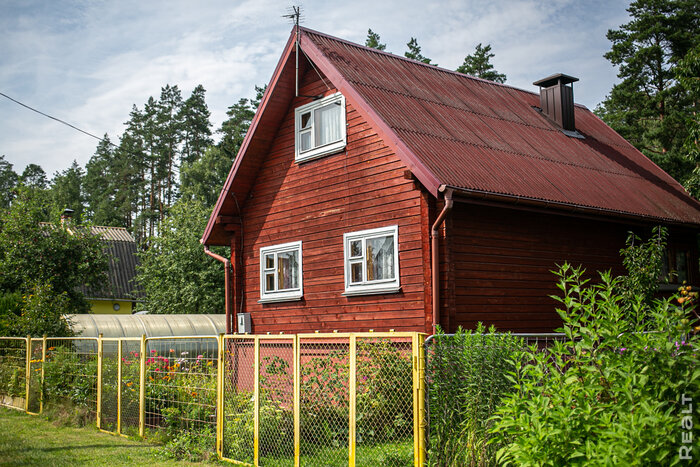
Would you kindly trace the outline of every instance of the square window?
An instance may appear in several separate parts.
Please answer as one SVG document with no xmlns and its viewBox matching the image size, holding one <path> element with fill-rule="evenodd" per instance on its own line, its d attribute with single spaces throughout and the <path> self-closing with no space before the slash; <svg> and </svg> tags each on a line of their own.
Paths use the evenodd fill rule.
<svg viewBox="0 0 700 467">
<path fill-rule="evenodd" d="M 345 266 L 345 295 L 393 293 L 400 290 L 398 259 L 398 226 L 391 226 L 382 228 L 344 234 Z"/>
<path fill-rule="evenodd" d="M 339 93 L 332 95 L 300 107 L 295 110 L 295 160 L 299 162 L 312 159 L 342 150 L 346 144 L 345 98 Z"/>
<path fill-rule="evenodd" d="M 303 296 L 302 284 L 302 255 L 301 242 L 294 242 L 285 244 L 260 248 L 261 283 L 260 281 L 260 303 L 299 300 Z"/>
</svg>

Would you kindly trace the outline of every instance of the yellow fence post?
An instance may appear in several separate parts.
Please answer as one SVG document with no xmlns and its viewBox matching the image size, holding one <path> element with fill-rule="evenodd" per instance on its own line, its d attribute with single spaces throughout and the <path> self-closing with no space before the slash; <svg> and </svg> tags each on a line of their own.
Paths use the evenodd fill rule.
<svg viewBox="0 0 700 467">
<path fill-rule="evenodd" d="M 29 412 L 30 389 L 31 369 L 31 335 L 26 336 L 26 355 L 25 378 L 25 412 Z"/>
<path fill-rule="evenodd" d="M 350 334 L 349 341 L 350 348 L 349 377 L 349 467 L 355 467 L 356 449 L 356 362 L 356 337 L 354 334 Z"/>
<path fill-rule="evenodd" d="M 220 333 L 217 338 L 218 350 L 217 373 L 217 409 L 216 413 L 217 417 L 216 442 L 216 448 L 219 458 L 223 457 L 223 428 L 224 419 L 223 415 L 224 401 L 224 394 L 223 396 L 224 384 L 224 334 Z"/>
<path fill-rule="evenodd" d="M 294 424 L 294 463 L 295 467 L 300 467 L 300 386 L 301 382 L 300 355 L 300 347 L 299 336 L 295 334 L 292 341 L 293 349 L 294 368 L 293 379 L 293 402 Z"/>
<path fill-rule="evenodd" d="M 424 343 L 425 335 L 421 333 L 417 333 L 412 337 L 413 371 L 413 410 L 414 432 L 414 466 L 424 466 L 426 458 L 426 438 L 425 423 L 426 419 L 425 408 L 425 354 Z"/>
<path fill-rule="evenodd" d="M 40 408 L 39 413 L 43 413 L 44 399 L 44 395 L 45 383 L 44 385 L 45 377 L 45 373 L 44 369 L 46 358 L 46 353 L 47 337 L 45 333 L 42 338 L 42 352 L 41 375 L 40 400 Z"/>
<path fill-rule="evenodd" d="M 259 336 L 254 336 L 254 465 L 259 467 L 259 410 L 260 406 L 259 402 L 260 396 L 259 380 L 260 360 L 260 347 Z"/>
<path fill-rule="evenodd" d="M 101 429 L 102 400 L 102 379 L 103 349 L 103 334 L 99 332 L 98 337 L 98 350 L 97 373 L 97 377 L 96 418 L 96 424 L 98 429 Z"/>
<path fill-rule="evenodd" d="M 139 436 L 143 438 L 145 434 L 145 395 L 146 373 L 145 369 L 146 355 L 146 336 L 144 333 L 141 338 L 140 349 L 140 366 L 139 371 L 140 375 L 139 378 L 140 382 L 139 401 Z"/>
<path fill-rule="evenodd" d="M 120 337 L 117 341 L 118 350 L 117 348 L 117 433 L 121 435 L 121 423 L 122 401 L 122 385 L 123 381 L 122 376 L 122 366 L 123 352 L 122 345 L 123 341 Z"/>
</svg>

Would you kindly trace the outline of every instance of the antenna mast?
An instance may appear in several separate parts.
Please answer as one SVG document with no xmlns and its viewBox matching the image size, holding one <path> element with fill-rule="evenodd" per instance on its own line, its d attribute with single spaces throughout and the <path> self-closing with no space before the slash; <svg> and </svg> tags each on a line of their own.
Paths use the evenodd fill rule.
<svg viewBox="0 0 700 467">
<path fill-rule="evenodd" d="M 298 97 L 299 95 L 299 26 L 301 11 L 301 6 L 291 6 L 291 13 L 282 17 L 291 18 L 295 27 L 295 96 Z"/>
</svg>

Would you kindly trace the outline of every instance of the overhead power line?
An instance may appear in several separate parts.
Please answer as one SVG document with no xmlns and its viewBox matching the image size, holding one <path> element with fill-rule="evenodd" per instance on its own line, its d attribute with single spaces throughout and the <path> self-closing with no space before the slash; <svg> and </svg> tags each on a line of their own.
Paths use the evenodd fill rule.
<svg viewBox="0 0 700 467">
<path fill-rule="evenodd" d="M 101 141 L 104 139 L 97 136 L 73 125 L 65 121 L 40 111 L 17 100 L 1 92 L 0 91 L 0 95 L 34 112 L 63 124 L 71 128 L 96 139 Z M 108 143 L 116 148 L 118 146 L 111 142 Z"/>
</svg>

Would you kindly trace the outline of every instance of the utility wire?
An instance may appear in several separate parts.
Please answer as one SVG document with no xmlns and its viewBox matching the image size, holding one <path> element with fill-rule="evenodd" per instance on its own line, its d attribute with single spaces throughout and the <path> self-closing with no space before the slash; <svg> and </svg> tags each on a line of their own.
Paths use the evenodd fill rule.
<svg viewBox="0 0 700 467">
<path fill-rule="evenodd" d="M 104 139 L 79 128 L 65 121 L 47 114 L 29 106 L 1 92 L 0 91 L 0 95 L 24 107 L 41 115 L 56 121 L 76 130 L 84 134 L 94 138 L 100 141 Z M 109 144 L 115 147 L 119 147 L 115 144 L 109 141 Z"/>
</svg>

